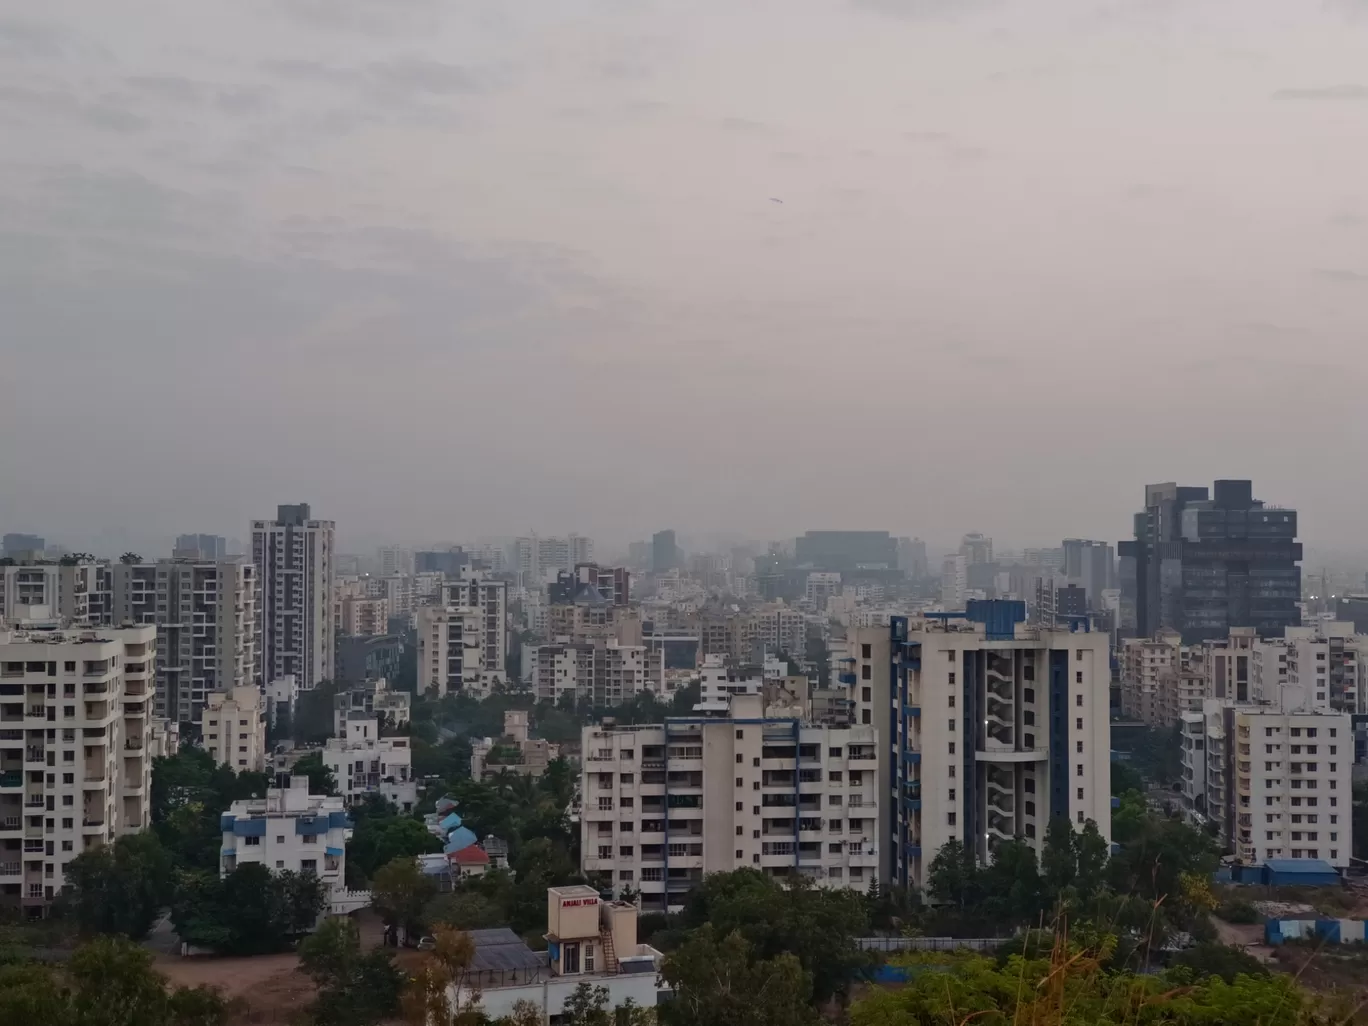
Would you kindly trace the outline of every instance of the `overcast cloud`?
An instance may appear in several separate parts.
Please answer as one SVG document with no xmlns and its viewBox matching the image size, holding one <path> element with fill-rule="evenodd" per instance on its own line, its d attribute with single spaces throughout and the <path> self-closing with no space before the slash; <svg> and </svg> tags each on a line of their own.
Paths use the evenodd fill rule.
<svg viewBox="0 0 1368 1026">
<path fill-rule="evenodd" d="M 685 5 L 657 0 L 221 0 L 0 0 L 0 431 L 0 530 L 36 529 L 69 544 L 110 537 L 153 548 L 180 530 L 237 535 L 280 502 L 309 501 L 352 543 L 576 530 L 619 543 L 662 527 L 778 538 L 812 527 L 874 527 L 946 540 L 972 528 L 1018 543 L 1126 535 L 1145 482 L 1251 475 L 1262 498 L 1301 508 L 1303 537 L 1323 545 L 1357 545 L 1368 488 L 1359 470 L 1368 436 L 1368 4 L 1238 0 L 736 0 Z"/>
</svg>

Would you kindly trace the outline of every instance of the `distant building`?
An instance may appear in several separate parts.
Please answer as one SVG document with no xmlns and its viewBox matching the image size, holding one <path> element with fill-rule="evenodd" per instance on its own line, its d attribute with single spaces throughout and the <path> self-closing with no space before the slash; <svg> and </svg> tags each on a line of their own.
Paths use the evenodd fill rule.
<svg viewBox="0 0 1368 1026">
<path fill-rule="evenodd" d="M 10 558 L 18 558 L 26 556 L 41 556 L 46 549 L 46 542 L 43 537 L 31 534 L 17 533 L 6 533 L 0 541 L 3 548 L 3 556 Z"/>
<path fill-rule="evenodd" d="M 21 556 L 16 565 L 0 565 L 0 618 L 12 624 L 23 620 L 53 617 L 75 624 L 106 623 L 108 589 L 107 566 L 91 561 L 72 564 L 24 562 Z"/>
<path fill-rule="evenodd" d="M 680 560 L 675 531 L 667 528 L 653 535 L 651 546 L 651 570 L 656 573 L 662 573 L 678 566 Z"/>
<path fill-rule="evenodd" d="M 180 558 L 209 561 L 226 560 L 228 552 L 228 541 L 222 536 L 207 534 L 184 534 L 177 537 L 173 552 L 173 558 Z"/>
<path fill-rule="evenodd" d="M 459 575 L 461 568 L 469 564 L 470 558 L 460 546 L 453 546 L 447 549 L 418 551 L 414 553 L 414 574 L 439 573 L 454 577 Z"/>
<path fill-rule="evenodd" d="M 919 538 L 899 538 L 897 544 L 897 554 L 898 568 L 904 572 L 909 578 L 920 579 L 929 576 L 930 572 L 926 543 Z"/>
<path fill-rule="evenodd" d="M 372 636 L 386 634 L 388 630 L 390 610 L 389 601 L 384 598 L 358 598 L 351 597 L 341 600 L 339 631 L 349 636 Z"/>
<path fill-rule="evenodd" d="M 1135 515 L 1135 538 L 1119 545 L 1122 628 L 1135 636 L 1150 637 L 1163 627 L 1180 631 L 1186 644 L 1226 637 L 1231 627 L 1253 627 L 1262 638 L 1279 635 L 1285 627 L 1300 625 L 1302 545 L 1297 541 L 1297 511 L 1268 506 L 1253 497 L 1250 480 L 1217 480 L 1210 494 L 1206 487 L 1182 487 L 1169 483 L 1146 486 L 1145 510 Z"/>
<path fill-rule="evenodd" d="M 990 564 L 994 563 L 993 554 L 993 543 L 991 538 L 977 532 L 973 532 L 963 536 L 960 547 L 960 554 L 964 557 L 966 565 L 970 567 L 982 564 Z"/>
<path fill-rule="evenodd" d="M 898 542 L 887 531 L 809 531 L 795 540 L 794 561 L 798 566 L 816 570 L 840 573 L 849 578 L 861 574 L 895 574 L 898 569 Z"/>
<path fill-rule="evenodd" d="M 482 571 L 466 568 L 457 580 L 448 582 L 443 589 L 442 602 L 449 607 L 462 607 L 473 610 L 482 632 L 480 670 L 491 677 L 501 679 L 505 676 L 508 651 L 508 581 L 494 579 Z"/>
<path fill-rule="evenodd" d="M 358 683 L 379 678 L 391 680 L 397 679 L 404 646 L 403 638 L 392 633 L 376 636 L 353 637 L 349 636 L 339 637 L 337 641 L 337 660 L 336 679 L 348 683 Z"/>
<path fill-rule="evenodd" d="M 485 618 L 479 609 L 464 605 L 420 606 L 417 612 L 417 689 L 419 694 L 428 693 L 442 698 L 449 694 L 466 693 L 481 697 L 487 694 L 489 682 L 484 673 Z"/>
<path fill-rule="evenodd" d="M 559 747 L 541 739 L 534 739 L 529 736 L 528 714 L 527 710 L 509 710 L 504 712 L 504 732 L 502 737 L 472 740 L 471 779 L 480 781 L 504 772 L 536 778 L 544 774 L 549 763 L 559 755 Z"/>
<path fill-rule="evenodd" d="M 334 696 L 334 735 L 339 737 L 345 735 L 347 721 L 352 714 L 359 713 L 393 725 L 397 728 L 409 723 L 411 718 L 411 695 L 407 692 L 392 689 L 385 678 L 368 680 L 347 690 L 341 690 Z"/>
<path fill-rule="evenodd" d="M 289 675 L 266 683 L 264 690 L 268 726 L 274 729 L 282 725 L 291 723 L 293 718 L 299 693 L 298 682 L 293 676 Z"/>
<path fill-rule="evenodd" d="M 332 607 L 335 543 L 335 523 L 312 518 L 309 504 L 279 505 L 276 519 L 252 521 L 253 560 L 258 570 L 261 601 L 259 612 L 263 624 L 260 680 L 270 680 L 294 674 L 303 692 L 313 690 L 319 683 L 332 678 L 335 640 Z"/>
<path fill-rule="evenodd" d="M 234 688 L 227 692 L 216 692 L 209 694 L 200 715 L 201 743 L 216 763 L 239 773 L 247 771 L 260 772 L 265 768 L 267 711 L 263 692 L 253 684 Z"/>
<path fill-rule="evenodd" d="M 414 573 L 415 558 L 413 550 L 397 546 L 384 546 L 379 549 L 377 554 L 381 576 L 410 575 Z"/>
<path fill-rule="evenodd" d="M 326 741 L 322 755 L 324 764 L 332 773 L 348 806 L 369 794 L 381 795 L 404 813 L 412 811 L 417 801 L 417 784 L 412 772 L 412 750 L 407 736 L 381 737 L 376 716 L 362 711 L 349 711 L 346 716 L 343 733 Z"/>
<path fill-rule="evenodd" d="M 1104 542 L 1081 539 L 1065 539 L 1063 543 L 1064 559 L 1063 572 L 1069 583 L 1085 589 L 1088 611 L 1101 609 L 1104 592 L 1115 587 L 1117 580 L 1115 550 L 1111 545 Z"/>
</svg>

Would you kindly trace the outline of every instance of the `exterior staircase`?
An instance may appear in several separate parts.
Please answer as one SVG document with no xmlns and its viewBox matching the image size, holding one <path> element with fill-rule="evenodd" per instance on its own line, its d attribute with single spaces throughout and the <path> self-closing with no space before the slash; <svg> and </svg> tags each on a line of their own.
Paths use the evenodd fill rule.
<svg viewBox="0 0 1368 1026">
<path fill-rule="evenodd" d="M 616 974 L 619 970 L 619 965 L 615 950 L 611 930 L 600 930 L 600 936 L 604 965 L 604 971 L 609 974 Z"/>
</svg>

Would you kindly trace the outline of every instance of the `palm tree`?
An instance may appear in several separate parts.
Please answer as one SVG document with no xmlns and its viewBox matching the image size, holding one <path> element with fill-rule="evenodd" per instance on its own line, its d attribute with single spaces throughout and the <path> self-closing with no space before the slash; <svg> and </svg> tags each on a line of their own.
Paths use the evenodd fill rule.
<svg viewBox="0 0 1368 1026">
<path fill-rule="evenodd" d="M 138 564 L 144 561 L 138 553 L 127 551 L 120 556 L 119 560 L 121 564 L 128 565 Z"/>
</svg>

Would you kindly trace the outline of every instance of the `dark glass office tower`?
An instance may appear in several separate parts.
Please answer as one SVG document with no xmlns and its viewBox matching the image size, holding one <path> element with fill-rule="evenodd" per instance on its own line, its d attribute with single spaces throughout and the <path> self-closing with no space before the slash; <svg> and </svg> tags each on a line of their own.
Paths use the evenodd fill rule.
<svg viewBox="0 0 1368 1026">
<path fill-rule="evenodd" d="M 1179 630 L 1186 644 L 1226 637 L 1232 626 L 1252 626 L 1264 637 L 1280 636 L 1285 627 L 1300 625 L 1301 545 L 1297 540 L 1297 511 L 1266 505 L 1252 496 L 1252 483 L 1247 480 L 1217 480 L 1211 490 L 1168 483 L 1146 486 L 1145 510 L 1135 515 L 1134 540 L 1120 542 L 1123 624 L 1129 635 L 1149 638 L 1162 627 Z"/>
</svg>

